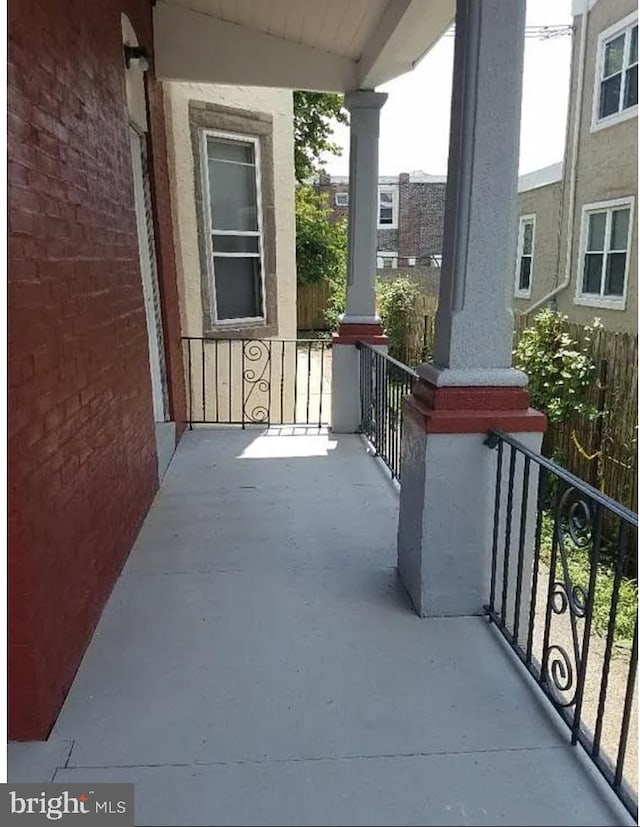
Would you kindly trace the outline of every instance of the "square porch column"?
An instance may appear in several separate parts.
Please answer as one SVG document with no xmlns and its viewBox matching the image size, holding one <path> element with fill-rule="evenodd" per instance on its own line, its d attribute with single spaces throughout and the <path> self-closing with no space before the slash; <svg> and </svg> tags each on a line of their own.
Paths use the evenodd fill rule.
<svg viewBox="0 0 640 827">
<path fill-rule="evenodd" d="M 375 286 L 376 268 L 378 192 L 378 151 L 380 110 L 388 96 L 371 90 L 355 90 L 345 94 L 345 106 L 350 114 L 348 257 L 346 300 L 346 312 L 340 319 L 337 332 L 333 337 L 332 356 L 331 426 L 335 433 L 353 433 L 358 431 L 361 419 L 360 403 L 359 354 L 356 345 L 358 340 L 386 348 L 387 340 L 376 312 Z"/>
<path fill-rule="evenodd" d="M 511 300 L 516 244 L 517 186 L 526 0 L 457 0 L 451 124 L 442 268 L 433 362 L 418 367 L 420 378 L 405 403 L 402 454 L 402 482 L 398 537 L 398 571 L 419 615 L 479 615 L 488 599 L 496 453 L 484 445 L 487 431 L 494 426 L 521 439 L 530 449 L 539 450 L 545 425 L 545 416 L 529 408 L 526 375 L 511 368 L 513 331 Z M 537 497 L 529 496 L 532 509 Z"/>
</svg>

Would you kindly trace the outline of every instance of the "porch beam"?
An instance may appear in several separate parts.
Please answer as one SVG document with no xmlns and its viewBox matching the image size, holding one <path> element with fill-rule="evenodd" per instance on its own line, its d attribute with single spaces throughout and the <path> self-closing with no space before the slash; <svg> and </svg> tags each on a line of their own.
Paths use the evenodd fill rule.
<svg viewBox="0 0 640 827">
<path fill-rule="evenodd" d="M 348 58 L 222 20 L 213 16 L 161 1 L 154 6 L 154 48 L 156 77 L 160 80 L 235 85 L 244 85 L 340 92 L 357 86 L 357 63 Z"/>
</svg>

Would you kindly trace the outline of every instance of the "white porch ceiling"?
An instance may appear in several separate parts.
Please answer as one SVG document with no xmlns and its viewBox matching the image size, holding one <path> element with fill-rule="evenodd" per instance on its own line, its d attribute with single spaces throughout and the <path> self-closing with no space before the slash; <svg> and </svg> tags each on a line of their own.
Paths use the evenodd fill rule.
<svg viewBox="0 0 640 827">
<path fill-rule="evenodd" d="M 159 0 L 154 9 L 156 72 L 161 79 L 170 80 L 342 91 L 357 88 L 372 88 L 410 70 L 441 36 L 455 16 L 455 0 Z"/>
</svg>

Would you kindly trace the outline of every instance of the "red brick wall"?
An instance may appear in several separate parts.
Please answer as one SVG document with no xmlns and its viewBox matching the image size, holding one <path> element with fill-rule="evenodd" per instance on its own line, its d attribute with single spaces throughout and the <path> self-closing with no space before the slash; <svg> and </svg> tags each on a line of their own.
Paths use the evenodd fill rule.
<svg viewBox="0 0 640 827">
<path fill-rule="evenodd" d="M 8 118 L 9 178 L 9 621 L 10 625 L 9 688 L 10 737 L 21 739 L 44 738 L 53 724 L 108 596 L 158 486 L 146 327 L 139 270 L 122 53 L 121 11 L 129 16 L 141 44 L 152 50 L 150 0 L 12 0 L 9 12 Z M 156 229 L 172 417 L 181 424 L 186 417 L 178 313 L 160 89 L 148 72 Z"/>
</svg>

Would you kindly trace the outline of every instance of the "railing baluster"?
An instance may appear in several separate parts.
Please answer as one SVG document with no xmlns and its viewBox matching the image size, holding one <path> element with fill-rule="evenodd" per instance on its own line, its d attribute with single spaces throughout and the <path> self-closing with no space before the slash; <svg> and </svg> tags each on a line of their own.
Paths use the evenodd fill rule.
<svg viewBox="0 0 640 827">
<path fill-rule="evenodd" d="M 228 422 L 232 423 L 232 361 L 231 340 L 228 340 Z M 241 376 L 241 382 L 243 387 L 244 380 Z M 243 390 L 240 397 L 243 398 Z"/>
<path fill-rule="evenodd" d="M 293 406 L 293 414 L 292 423 L 296 425 L 298 420 L 297 415 L 297 397 L 298 375 L 298 344 L 297 340 L 294 344 L 294 383 Z"/>
<path fill-rule="evenodd" d="M 502 622 L 506 627 L 507 621 L 507 610 L 508 588 L 509 569 L 510 557 L 511 533 L 513 509 L 513 503 L 514 483 L 516 456 L 514 447 L 510 445 L 510 454 L 507 498 L 505 536 L 503 564 L 501 607 L 501 616 Z"/>
<path fill-rule="evenodd" d="M 321 428 L 322 424 L 322 412 L 324 389 L 324 363 L 325 343 L 321 341 L 320 352 L 320 376 L 319 399 L 318 428 Z"/>
<path fill-rule="evenodd" d="M 547 470 L 543 468 L 539 468 L 539 476 L 537 506 L 538 510 L 536 524 L 531 598 L 530 601 L 529 624 L 527 641 L 526 660 L 527 664 L 531 664 L 535 623 L 535 613 L 536 609 L 540 554 L 542 534 L 543 508 L 546 496 L 547 488 Z"/>
<path fill-rule="evenodd" d="M 496 472 L 496 483 L 494 507 L 494 519 L 491 569 L 490 592 L 489 607 L 491 612 L 495 612 L 495 599 L 497 575 L 497 564 L 499 533 L 500 510 L 501 500 L 502 476 L 503 454 L 503 444 L 500 440 L 498 444 L 498 450 Z"/>
<path fill-rule="evenodd" d="M 213 347 L 214 359 L 215 391 L 215 421 L 217 424 L 220 420 L 219 403 L 219 386 L 218 363 L 218 352 L 219 340 L 213 340 L 214 348 Z"/>
<path fill-rule="evenodd" d="M 518 562 L 516 578 L 516 590 L 514 612 L 514 627 L 513 634 L 515 643 L 518 642 L 522 589 L 523 572 L 527 517 L 528 495 L 529 478 L 530 472 L 530 458 L 525 456 L 524 460 L 520 522 L 519 542 L 518 553 Z"/>
<path fill-rule="evenodd" d="M 597 712 L 596 725 L 594 733 L 593 746 L 594 756 L 599 754 L 601 741 L 610 666 L 613 649 L 617 619 L 617 611 L 620 589 L 626 557 L 626 547 L 628 524 L 621 520 L 619 524 L 618 537 L 616 547 L 615 570 L 608 624 L 604 658 Z"/>
<path fill-rule="evenodd" d="M 189 429 L 193 430 L 193 412 L 192 369 L 191 339 L 187 339 L 188 349 L 188 378 L 189 400 Z"/>
<path fill-rule="evenodd" d="M 201 372 L 202 394 L 202 421 L 206 423 L 206 383 L 205 360 L 205 348 L 204 337 L 201 341 Z"/>
<path fill-rule="evenodd" d="M 636 617 L 631 656 L 629 666 L 623 714 L 620 733 L 620 738 L 614 779 L 613 784 L 614 788 L 620 786 L 622 781 L 627 748 L 632 707 L 635 697 L 635 686 L 637 663 L 637 645 L 638 621 Z"/>
<path fill-rule="evenodd" d="M 310 397 L 310 391 L 311 383 L 310 385 L 311 373 L 311 341 L 310 339 L 307 348 L 307 379 L 306 402 L 306 424 L 309 425 Z"/>
<path fill-rule="evenodd" d="M 284 404 L 284 385 L 285 363 L 285 342 L 284 339 L 281 343 L 281 356 L 280 379 L 280 419 L 282 424 L 286 423 Z"/>
<path fill-rule="evenodd" d="M 271 424 L 271 403 L 272 395 L 271 391 L 272 377 L 272 341 L 268 339 L 268 358 L 269 362 L 268 371 L 268 395 L 267 418 L 267 424 L 269 428 Z"/>
</svg>

